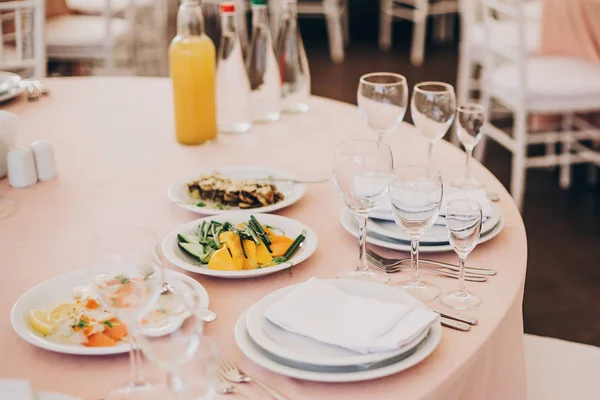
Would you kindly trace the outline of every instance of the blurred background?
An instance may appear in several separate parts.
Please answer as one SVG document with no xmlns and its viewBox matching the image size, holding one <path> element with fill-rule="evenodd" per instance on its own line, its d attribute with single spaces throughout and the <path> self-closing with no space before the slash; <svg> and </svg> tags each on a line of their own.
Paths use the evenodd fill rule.
<svg viewBox="0 0 600 400">
<path fill-rule="evenodd" d="M 298 0 L 300 28 L 308 57 L 312 81 L 312 94 L 356 104 L 356 88 L 361 74 L 377 71 L 395 72 L 406 76 L 410 88 L 420 81 L 437 80 L 455 85 L 459 104 L 478 97 L 477 85 L 478 71 L 482 63 L 481 49 L 487 45 L 483 18 L 477 0 L 329 0 L 309 2 Z M 582 140 L 587 148 L 583 162 L 561 168 L 560 144 L 541 136 L 540 145 L 529 148 L 529 155 L 546 157 L 537 168 L 527 168 L 522 211 L 528 236 L 529 259 L 524 302 L 525 332 L 559 338 L 600 346 L 600 190 L 596 181 L 598 165 L 597 140 Z M 1 8 L 3 35 L 0 70 L 27 69 L 32 75 L 63 76 L 113 75 L 168 76 L 167 46 L 176 33 L 177 0 L 46 0 L 43 21 L 39 18 L 28 20 L 29 30 L 45 44 L 45 59 L 37 58 L 35 45 L 19 44 L 17 37 L 9 35 L 19 18 L 10 17 L 9 8 Z M 498 41 L 512 35 L 514 49 L 529 54 L 568 52 L 583 40 L 591 39 L 600 55 L 600 34 L 597 29 L 587 32 L 597 37 L 583 38 L 568 35 L 568 20 L 563 24 L 559 18 L 570 18 L 563 6 L 571 10 L 579 0 L 521 0 L 524 17 L 510 34 L 500 32 Z M 513 152 L 489 139 L 481 161 L 510 189 Z M 202 2 L 207 33 L 218 47 L 219 37 L 218 0 Z M 550 74 L 555 81 L 569 78 L 569 74 L 579 75 L 566 63 L 562 70 L 541 67 L 539 75 Z M 513 114 L 504 110 L 495 114 L 496 125 L 502 130 L 513 127 Z M 557 44 L 543 34 L 549 30 L 565 36 Z M 580 93 L 598 84 L 592 79 L 588 85 L 569 84 Z M 245 21 L 250 35 L 250 15 L 239 6 L 240 21 Z M 36 8 L 38 0 L 25 0 L 20 2 L 0 2 L 4 4 L 21 3 Z M 598 26 L 600 11 L 596 5 L 597 19 L 590 15 L 586 23 Z M 21 66 L 17 60 L 24 54 L 30 54 L 31 61 Z M 564 128 L 560 123 L 549 130 Z M 600 98 L 596 97 L 596 104 L 600 110 Z M 412 121 L 409 112 L 404 120 Z"/>
</svg>

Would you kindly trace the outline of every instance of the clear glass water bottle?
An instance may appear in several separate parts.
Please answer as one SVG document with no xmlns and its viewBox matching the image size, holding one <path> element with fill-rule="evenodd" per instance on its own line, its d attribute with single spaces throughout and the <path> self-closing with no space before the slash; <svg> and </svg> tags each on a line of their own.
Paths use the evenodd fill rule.
<svg viewBox="0 0 600 400">
<path fill-rule="evenodd" d="M 281 85 L 281 95 L 282 103 L 281 108 L 283 112 L 296 113 L 306 112 L 309 108 L 308 101 L 310 94 L 310 76 L 308 62 L 298 26 L 297 23 L 297 0 L 282 0 L 282 9 L 276 48 L 276 55 L 280 71 Z"/>
<path fill-rule="evenodd" d="M 281 90 L 279 68 L 275 57 L 268 18 L 268 12 L 266 0 L 251 0 L 253 33 L 246 65 L 251 88 L 251 98 L 252 120 L 258 122 L 266 122 L 275 121 L 280 118 L 280 104 Z"/>
<path fill-rule="evenodd" d="M 220 132 L 229 133 L 240 133 L 247 132 L 251 127 L 250 85 L 243 58 L 237 27 L 235 4 L 228 2 L 223 2 L 220 7 L 222 34 L 218 54 L 216 80 L 217 116 L 217 124 Z"/>
</svg>

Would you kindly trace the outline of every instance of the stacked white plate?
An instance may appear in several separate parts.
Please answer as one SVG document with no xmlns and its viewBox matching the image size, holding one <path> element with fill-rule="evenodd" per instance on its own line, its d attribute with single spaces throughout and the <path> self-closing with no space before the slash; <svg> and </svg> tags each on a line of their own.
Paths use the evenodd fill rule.
<svg viewBox="0 0 600 400">
<path fill-rule="evenodd" d="M 289 332 L 272 323 L 264 317 L 265 309 L 294 289 L 294 285 L 274 292 L 260 300 L 240 317 L 235 328 L 235 336 L 238 346 L 247 357 L 268 370 L 294 378 L 312 381 L 329 382 L 350 382 L 374 379 L 397 373 L 418 364 L 434 351 L 441 339 L 441 324 L 436 324 L 419 337 L 399 349 L 392 351 L 363 354 L 356 353 L 349 350 L 319 342 L 300 335 Z M 403 304 L 416 308 L 429 309 L 423 303 L 401 290 L 369 281 L 339 279 L 327 281 L 343 291 L 356 296 Z"/>
<path fill-rule="evenodd" d="M 20 85 L 22 78 L 18 75 L 13 73 L 0 71 L 0 102 L 6 101 L 15 97 L 22 93 L 26 89 Z"/>
<path fill-rule="evenodd" d="M 410 239 L 394 221 L 386 219 L 369 218 L 367 229 L 367 242 L 371 244 L 386 248 L 403 251 L 410 251 Z M 420 241 L 419 252 L 438 252 L 453 251 L 448 240 L 447 228 L 441 216 L 436 222 L 423 236 Z M 492 215 L 483 222 L 479 244 L 492 239 L 499 234 L 504 226 L 504 217 L 497 205 L 492 204 Z M 358 225 L 356 220 L 348 209 L 343 209 L 340 215 L 340 219 L 343 227 L 350 233 L 358 237 Z"/>
</svg>

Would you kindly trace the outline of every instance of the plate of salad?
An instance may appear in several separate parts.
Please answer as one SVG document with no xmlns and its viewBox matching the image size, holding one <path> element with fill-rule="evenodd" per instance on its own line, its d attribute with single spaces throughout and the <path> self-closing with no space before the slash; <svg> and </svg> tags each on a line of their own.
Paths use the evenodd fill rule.
<svg viewBox="0 0 600 400">
<path fill-rule="evenodd" d="M 179 226 L 166 236 L 162 243 L 162 247 L 165 257 L 176 266 L 190 272 L 217 277 L 236 279 L 266 275 L 289 268 L 302 262 L 312 255 L 317 247 L 318 240 L 316 234 L 307 226 L 295 220 L 277 215 L 246 212 L 239 212 L 234 214 L 221 215 L 199 219 Z"/>
</svg>

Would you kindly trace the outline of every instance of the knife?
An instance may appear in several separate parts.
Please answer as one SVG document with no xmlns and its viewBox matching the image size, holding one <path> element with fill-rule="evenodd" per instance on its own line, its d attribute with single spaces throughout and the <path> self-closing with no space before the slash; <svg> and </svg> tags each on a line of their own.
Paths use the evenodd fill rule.
<svg viewBox="0 0 600 400">
<path fill-rule="evenodd" d="M 466 323 L 458 321 L 443 317 L 440 317 L 440 321 L 442 325 L 447 327 L 461 331 L 465 331 L 466 332 L 470 330 L 470 325 Z"/>
<path fill-rule="evenodd" d="M 432 309 L 434 312 L 439 314 L 443 317 L 444 317 L 462 322 L 473 326 L 478 324 L 478 319 L 473 317 L 470 317 L 460 313 L 457 313 L 449 311 L 444 311 L 437 309 Z"/>
</svg>

